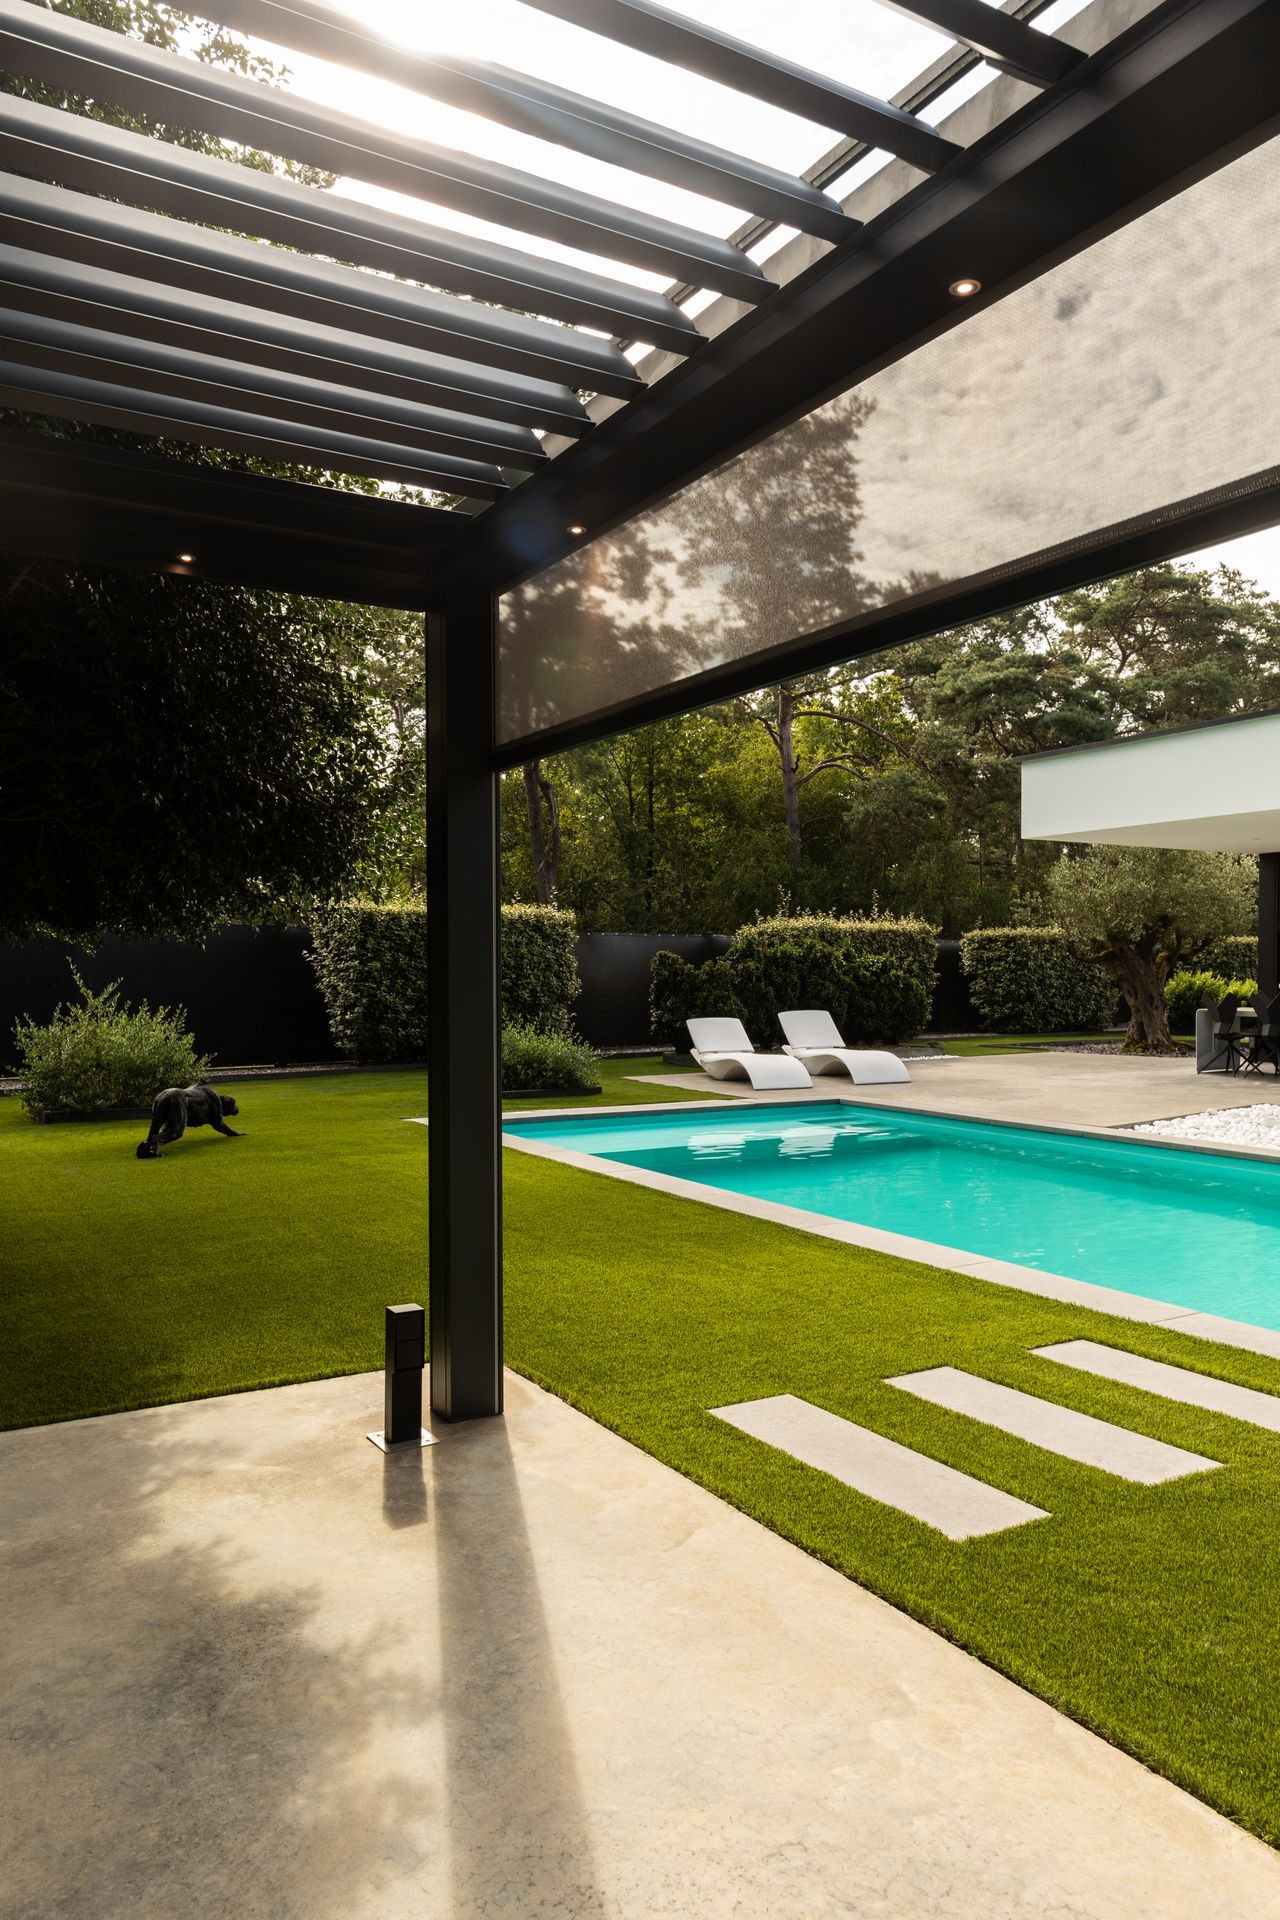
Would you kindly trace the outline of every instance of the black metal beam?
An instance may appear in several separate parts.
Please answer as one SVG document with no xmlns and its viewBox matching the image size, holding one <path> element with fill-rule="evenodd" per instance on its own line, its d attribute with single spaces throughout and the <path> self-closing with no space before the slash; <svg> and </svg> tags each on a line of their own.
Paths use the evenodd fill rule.
<svg viewBox="0 0 1280 1920">
<path fill-rule="evenodd" d="M 196 297 L 175 289 L 0 243 L 0 287 L 10 308 L 176 347 L 210 357 L 235 359 L 331 385 L 349 385 L 400 399 L 575 437 L 591 425 L 581 401 L 567 386 L 487 370 L 475 363 L 429 354 L 208 296 Z"/>
<path fill-rule="evenodd" d="M 433 607 L 427 622 L 427 850 L 429 1025 L 429 1293 L 432 1411 L 450 1421 L 502 1412 L 502 1243 L 500 1127 L 498 789 L 490 758 L 494 650 L 493 599 L 481 594 Z"/>
<path fill-rule="evenodd" d="M 318 383 L 293 373 L 279 372 L 0 306 L 0 351 L 9 362 L 139 389 L 139 404 L 156 395 L 267 416 L 270 420 L 394 440 L 396 444 L 526 470 L 535 469 L 547 459 L 531 430 L 374 394 L 360 388 Z"/>
<path fill-rule="evenodd" d="M 625 398 L 641 385 L 632 365 L 614 345 L 529 316 L 535 314 L 634 338 L 686 355 L 703 341 L 694 323 L 663 295 L 431 227 L 324 191 L 11 95 L 0 94 L 0 163 L 20 173 L 84 190 L 74 198 L 106 193 L 124 202 L 112 231 L 120 244 L 149 248 L 170 257 L 188 257 L 199 236 L 163 237 L 174 225 L 130 210 L 143 207 L 325 257 L 298 263 L 316 292 L 358 310 L 363 298 L 374 312 L 394 311 L 414 316 L 435 349 Z M 260 246 L 208 233 L 201 241 L 208 258 L 212 241 L 224 240 L 212 263 L 249 279 L 273 281 Z M 329 262 L 346 262 L 424 285 L 392 288 Z M 85 234 L 90 215 L 46 212 L 34 215 Z M 6 179 L 2 204 L 12 204 L 13 182 Z M 425 288 L 463 292 L 463 300 Z"/>
<path fill-rule="evenodd" d="M 1280 8 L 1271 0 L 1167 0 L 1054 89 L 1031 100 L 935 179 L 920 183 L 848 241 L 781 288 L 766 308 L 745 317 L 484 516 L 459 552 L 457 576 L 503 590 L 579 544 L 569 526 L 605 530 L 953 325 L 966 324 L 982 307 L 1132 216 L 1280 127 L 1275 76 L 1280 69 Z M 984 283 L 979 299 L 958 303 L 948 287 L 966 273 Z"/>
<path fill-rule="evenodd" d="M 906 17 L 935 28 L 982 55 L 990 65 L 1034 85 L 1049 86 L 1066 77 L 1085 57 L 1084 53 L 1050 34 L 1041 32 L 984 0 L 879 0 L 881 4 Z"/>
<path fill-rule="evenodd" d="M 655 692 L 623 701 L 569 723 L 500 745 L 493 760 L 500 770 L 656 721 L 682 715 L 774 684 L 888 651 L 894 647 L 989 618 L 1088 585 L 1280 524 L 1280 467 L 1247 483 L 1187 501 L 1159 515 L 1099 530 L 1089 542 L 1079 541 L 1029 557 L 1015 567 L 941 586 L 788 642 L 668 684 Z M 442 587 L 452 573 L 446 564 L 438 572 Z"/>
<path fill-rule="evenodd" d="M 1280 992 L 1280 853 L 1272 852 L 1259 855 L 1259 939 L 1258 986 L 1260 994 L 1269 1002 Z"/>
<path fill-rule="evenodd" d="M 920 120 L 882 101 L 645 0 L 526 0 L 527 5 L 763 100 L 830 129 L 861 139 L 931 173 L 944 165 L 961 150 Z"/>
<path fill-rule="evenodd" d="M 178 127 L 196 130 L 354 178 L 596 255 L 681 279 L 751 302 L 764 297 L 770 287 L 758 266 L 723 239 L 504 166 L 374 125 L 295 95 L 21 0 L 0 0 L 0 65 L 49 85 Z"/>
<path fill-rule="evenodd" d="M 803 179 L 539 79 L 461 56 L 420 53 L 376 34 L 351 15 L 319 0 L 201 0 L 202 17 L 270 40 L 282 46 L 380 77 L 519 131 L 834 241 L 844 238 L 854 224 L 833 199 Z"/>
<path fill-rule="evenodd" d="M 306 428 L 277 417 L 262 417 L 225 407 L 185 400 L 0 359 L 0 405 L 54 418 L 68 419 L 289 463 L 463 495 L 473 500 L 488 501 L 498 498 L 507 486 L 499 468 L 491 464 L 416 451 L 398 444 L 325 428 Z"/>
<path fill-rule="evenodd" d="M 94 443 L 81 438 L 0 426 L 0 548 L 75 564 L 99 564 L 190 574 L 237 583 L 402 608 L 424 607 L 438 555 L 456 542 L 460 516 L 446 511 L 214 465 L 202 459 L 180 460 L 155 452 Z"/>
<path fill-rule="evenodd" d="M 956 44 L 947 48 L 928 68 L 891 96 L 891 105 L 918 116 L 982 64 L 982 56 L 969 47 Z M 844 137 L 804 171 L 804 179 L 825 190 L 844 178 L 851 168 L 875 149 L 870 142 Z M 754 255 L 760 243 L 774 231 L 775 223 L 761 217 L 746 221 L 729 236 L 737 247 Z M 1031 21 L 1053 4 L 1055 0 L 1003 0 L 1000 10 L 1023 22 Z M 697 290 L 686 283 L 677 283 L 666 289 L 668 297 L 680 305 Z"/>
</svg>

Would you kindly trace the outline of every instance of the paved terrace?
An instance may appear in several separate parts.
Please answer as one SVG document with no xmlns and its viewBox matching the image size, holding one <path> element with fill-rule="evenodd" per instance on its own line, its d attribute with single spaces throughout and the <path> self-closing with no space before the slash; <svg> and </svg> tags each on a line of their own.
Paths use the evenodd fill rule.
<svg viewBox="0 0 1280 1920">
<path fill-rule="evenodd" d="M 642 1077 L 657 1085 L 695 1089 L 710 1096 L 727 1094 L 772 1100 L 824 1098 L 846 1095 L 873 1102 L 997 1120 L 1109 1128 L 1255 1102 L 1280 1103 L 1280 1078 L 1273 1074 L 1196 1074 L 1191 1058 L 1112 1055 L 1049 1050 L 1008 1054 L 909 1061 L 912 1083 L 853 1088 L 845 1075 L 817 1078 L 812 1093 L 755 1096 L 745 1082 L 714 1081 L 699 1071 Z"/>
<path fill-rule="evenodd" d="M 10 1714 L 0 1813 L 5 1920 L 549 1920 L 867 1916 L 890 1920 L 1251 1920 L 1280 1909 L 1280 1859 L 1231 1824 L 935 1635 L 541 1391 L 510 1378 L 508 1420 L 443 1429 L 434 1449 L 385 1459 L 362 1436 L 380 1421 L 378 1376 L 362 1376 L 14 1433 L 0 1437 L 0 1663 Z"/>
</svg>

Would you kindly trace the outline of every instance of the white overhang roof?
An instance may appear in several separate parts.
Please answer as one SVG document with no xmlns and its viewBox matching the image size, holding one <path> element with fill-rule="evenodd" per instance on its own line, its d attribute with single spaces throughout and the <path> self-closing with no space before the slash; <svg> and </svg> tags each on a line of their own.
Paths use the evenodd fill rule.
<svg viewBox="0 0 1280 1920">
<path fill-rule="evenodd" d="M 1254 854 L 1280 850 L 1280 711 L 1104 742 L 1032 756 L 1022 762 L 1022 834 L 1029 839 L 1212 850 Z"/>
</svg>

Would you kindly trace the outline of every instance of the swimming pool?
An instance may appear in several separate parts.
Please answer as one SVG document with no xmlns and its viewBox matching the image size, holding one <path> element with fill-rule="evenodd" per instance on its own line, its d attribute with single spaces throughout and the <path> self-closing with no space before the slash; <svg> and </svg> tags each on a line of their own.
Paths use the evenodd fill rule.
<svg viewBox="0 0 1280 1920">
<path fill-rule="evenodd" d="M 836 1101 L 694 1112 L 672 1108 L 619 1115 L 507 1120 L 508 1135 L 800 1209 L 1246 1321 L 1280 1330 L 1280 1165 L 1127 1140 L 1095 1138 Z"/>
</svg>

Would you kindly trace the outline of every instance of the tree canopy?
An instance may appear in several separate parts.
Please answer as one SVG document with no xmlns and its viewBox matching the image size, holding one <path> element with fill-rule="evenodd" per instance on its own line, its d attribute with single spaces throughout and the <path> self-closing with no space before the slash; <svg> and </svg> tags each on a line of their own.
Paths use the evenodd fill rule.
<svg viewBox="0 0 1280 1920">
<path fill-rule="evenodd" d="M 229 919 L 268 920 L 304 913 L 311 904 L 379 880 L 406 858 L 405 771 L 372 682 L 370 651 L 378 639 L 362 609 L 174 578 L 11 562 L 0 569 L 0 732 L 7 746 L 0 768 L 0 936 L 46 931 L 81 941 L 106 932 L 197 935 Z"/>
<path fill-rule="evenodd" d="M 603 930 L 726 931 L 780 903 L 820 911 L 921 913 L 950 933 L 1042 917 L 1043 890 L 1058 849 L 1021 839 L 1019 757 L 1031 752 L 1280 705 L 1280 608 L 1234 570 L 1156 566 L 895 650 L 882 657 L 549 759 L 538 770 L 554 794 L 559 831 L 556 896 L 589 927 Z M 518 779 L 508 780 L 503 813 L 504 882 L 511 897 L 537 898 L 526 799 Z"/>
</svg>

